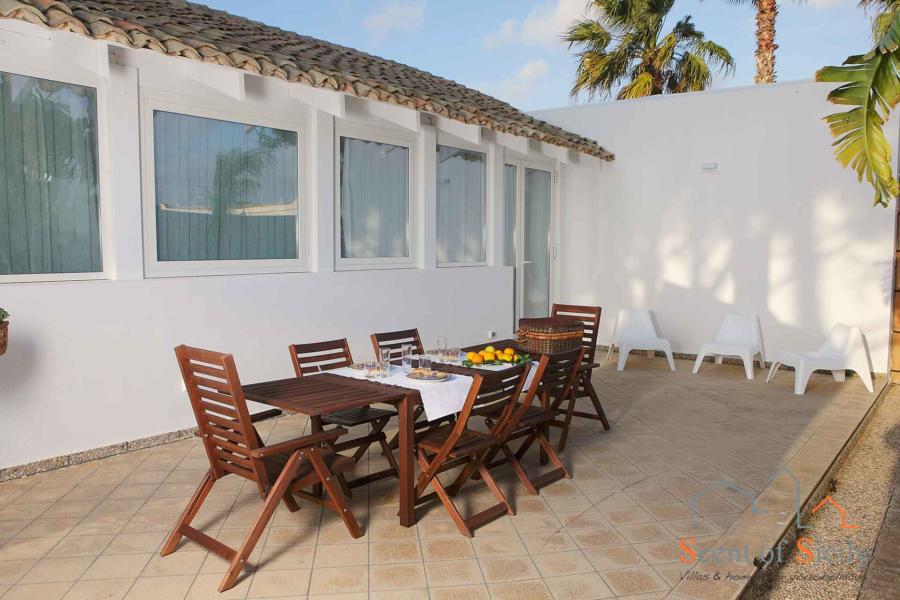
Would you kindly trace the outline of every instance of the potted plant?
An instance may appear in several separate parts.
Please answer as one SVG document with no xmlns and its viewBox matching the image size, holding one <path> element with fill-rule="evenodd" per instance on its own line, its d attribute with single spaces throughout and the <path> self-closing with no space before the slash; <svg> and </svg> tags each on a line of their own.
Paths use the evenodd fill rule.
<svg viewBox="0 0 900 600">
<path fill-rule="evenodd" d="M 8 337 L 8 321 L 9 313 L 1 307 L 0 310 L 0 357 L 7 351 Z"/>
</svg>

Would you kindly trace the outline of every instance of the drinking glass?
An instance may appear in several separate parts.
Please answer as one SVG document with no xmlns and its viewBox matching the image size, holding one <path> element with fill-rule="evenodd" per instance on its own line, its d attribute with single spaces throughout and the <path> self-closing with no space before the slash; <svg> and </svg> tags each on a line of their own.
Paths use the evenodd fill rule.
<svg viewBox="0 0 900 600">
<path fill-rule="evenodd" d="M 390 373 L 391 361 L 391 350 L 388 348 L 380 348 L 380 355 L 381 377 L 388 377 Z"/>
<path fill-rule="evenodd" d="M 432 365 L 432 359 L 433 361 L 432 355 L 425 353 L 427 354 L 420 355 L 419 360 L 419 367 L 425 369 L 431 369 Z"/>
<path fill-rule="evenodd" d="M 456 363 L 460 362 L 460 348 L 448 348 L 446 355 L 446 361 L 452 363 Z"/>
<path fill-rule="evenodd" d="M 401 348 L 401 362 L 403 370 L 407 372 L 411 370 L 412 366 L 412 344 L 404 344 Z"/>
<path fill-rule="evenodd" d="M 364 363 L 364 376 L 369 379 L 377 378 L 380 368 L 379 364 L 374 361 Z"/>
<path fill-rule="evenodd" d="M 446 355 L 447 347 L 447 337 L 441 336 L 437 338 L 437 344 L 436 348 L 437 352 L 438 360 L 444 360 Z"/>
</svg>

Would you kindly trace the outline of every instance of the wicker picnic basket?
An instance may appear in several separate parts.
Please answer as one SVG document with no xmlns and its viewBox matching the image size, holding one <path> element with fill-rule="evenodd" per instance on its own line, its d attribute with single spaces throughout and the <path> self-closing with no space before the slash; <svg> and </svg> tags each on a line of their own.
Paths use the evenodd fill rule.
<svg viewBox="0 0 900 600">
<path fill-rule="evenodd" d="M 2 321 L 0 324 L 0 356 L 6 353 L 8 342 L 8 321 Z"/>
<path fill-rule="evenodd" d="M 554 353 L 578 348 L 582 343 L 584 332 L 583 323 L 569 319 L 554 317 L 548 318 L 520 318 L 517 334 L 518 345 L 523 349 L 532 353 Z"/>
</svg>

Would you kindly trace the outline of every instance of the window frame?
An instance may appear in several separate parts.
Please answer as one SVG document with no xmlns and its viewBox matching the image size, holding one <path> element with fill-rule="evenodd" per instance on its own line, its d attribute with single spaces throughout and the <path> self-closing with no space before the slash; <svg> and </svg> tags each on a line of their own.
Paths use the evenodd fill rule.
<svg viewBox="0 0 900 600">
<path fill-rule="evenodd" d="M 482 267 L 489 265 L 492 224 L 491 218 L 493 202 L 492 191 L 493 172 L 490 148 L 482 144 L 474 144 L 438 130 L 434 149 L 435 161 L 435 216 L 437 212 L 437 191 L 438 187 L 437 146 L 443 146 L 483 154 L 485 169 L 483 203 L 484 214 L 483 233 L 484 259 L 480 261 L 446 262 L 436 261 L 437 268 Z M 438 241 L 437 219 L 435 222 L 434 241 L 436 250 Z"/>
<path fill-rule="evenodd" d="M 107 210 L 107 200 L 110 196 L 110 184 L 107 171 L 109 143 L 108 130 L 108 88 L 105 79 L 85 70 L 62 69 L 35 64 L 26 59 L 22 61 L 5 60 L 13 56 L 0 53 L 0 71 L 14 75 L 37 79 L 42 79 L 64 84 L 92 88 L 96 95 L 97 160 L 97 211 L 101 264 L 101 270 L 94 272 L 0 274 L 0 284 L 104 280 L 111 279 L 111 249 L 106 246 L 111 243 Z"/>
<path fill-rule="evenodd" d="M 395 269 L 418 269 L 419 255 L 419 201 L 417 187 L 419 163 L 418 156 L 418 137 L 414 134 L 372 125 L 342 121 L 334 124 L 334 229 L 334 266 L 336 271 Z M 408 213 L 407 234 L 409 257 L 399 257 L 345 258 L 341 256 L 341 137 L 346 137 L 355 139 L 404 147 L 408 149 Z"/>
<path fill-rule="evenodd" d="M 140 119 L 144 272 L 146 278 L 152 278 L 309 272 L 308 232 L 309 228 L 309 195 L 306 183 L 306 122 L 277 114 L 273 117 L 261 110 L 247 110 L 244 103 L 239 110 L 216 106 L 209 106 L 209 102 L 187 101 L 181 96 L 174 98 L 169 94 L 161 92 L 142 91 Z M 296 229 L 297 259 L 256 259 L 165 261 L 158 261 L 155 176 L 155 148 L 153 115 L 156 111 L 176 113 L 180 115 L 219 120 L 246 125 L 271 128 L 294 132 L 297 136 L 297 188 L 298 200 Z"/>
</svg>

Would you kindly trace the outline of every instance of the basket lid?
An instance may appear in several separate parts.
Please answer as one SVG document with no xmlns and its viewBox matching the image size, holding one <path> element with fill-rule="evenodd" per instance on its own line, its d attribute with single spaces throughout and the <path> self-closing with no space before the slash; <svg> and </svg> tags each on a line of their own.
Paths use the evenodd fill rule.
<svg viewBox="0 0 900 600">
<path fill-rule="evenodd" d="M 583 331 L 584 327 L 583 323 L 570 319 L 558 317 L 546 317 L 542 318 L 521 318 L 519 321 L 519 329 L 526 331 L 569 332 L 579 331 Z"/>
</svg>

